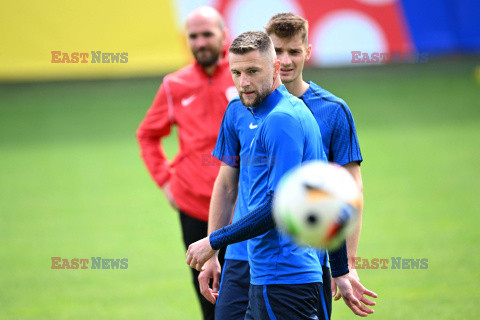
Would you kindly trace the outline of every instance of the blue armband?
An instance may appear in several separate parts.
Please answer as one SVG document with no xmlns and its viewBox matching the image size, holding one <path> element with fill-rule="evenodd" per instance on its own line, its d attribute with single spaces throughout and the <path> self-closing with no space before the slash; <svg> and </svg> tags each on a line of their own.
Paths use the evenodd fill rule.
<svg viewBox="0 0 480 320">
<path fill-rule="evenodd" d="M 336 250 L 335 251 L 329 252 L 329 259 L 331 267 L 331 273 L 333 278 L 345 275 L 345 274 L 349 273 L 347 251 L 346 242 L 344 241 L 341 247 Z"/>
<path fill-rule="evenodd" d="M 269 195 L 266 202 L 263 203 L 251 212 L 236 222 L 211 233 L 209 237 L 211 247 L 215 250 L 218 250 L 228 245 L 250 239 L 260 235 L 275 227 L 272 215 L 272 208 L 273 196 Z"/>
</svg>

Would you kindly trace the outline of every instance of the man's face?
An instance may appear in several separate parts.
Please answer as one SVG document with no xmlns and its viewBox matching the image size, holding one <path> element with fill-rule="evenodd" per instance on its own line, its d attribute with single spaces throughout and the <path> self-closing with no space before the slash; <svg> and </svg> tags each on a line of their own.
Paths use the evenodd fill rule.
<svg viewBox="0 0 480 320">
<path fill-rule="evenodd" d="M 296 35 L 290 38 L 281 38 L 273 34 L 270 37 L 274 45 L 277 57 L 277 59 L 281 61 L 280 76 L 283 83 L 290 83 L 302 78 L 300 77 L 303 71 L 304 64 L 310 57 L 311 45 L 306 45 L 302 40 L 301 35 Z"/>
<path fill-rule="evenodd" d="M 239 54 L 229 53 L 229 62 L 233 81 L 237 89 L 242 104 L 247 107 L 257 107 L 272 91 L 274 80 L 275 68 L 272 59 L 268 59 L 265 55 L 261 54 L 257 49 L 244 54 Z"/>
<path fill-rule="evenodd" d="M 216 64 L 220 57 L 225 37 L 225 33 L 220 28 L 217 20 L 216 19 L 204 17 L 199 15 L 200 16 L 195 16 L 189 19 L 186 23 L 188 40 L 190 48 L 197 62 L 204 67 L 208 67 Z"/>
</svg>

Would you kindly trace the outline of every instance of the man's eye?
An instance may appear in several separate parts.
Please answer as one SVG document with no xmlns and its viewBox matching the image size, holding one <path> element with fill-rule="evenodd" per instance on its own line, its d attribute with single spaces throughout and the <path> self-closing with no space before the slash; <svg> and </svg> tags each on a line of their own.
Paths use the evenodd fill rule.
<svg viewBox="0 0 480 320">
<path fill-rule="evenodd" d="M 198 35 L 193 34 L 189 35 L 189 39 L 193 39 L 192 40 L 197 38 L 197 36 Z"/>
</svg>

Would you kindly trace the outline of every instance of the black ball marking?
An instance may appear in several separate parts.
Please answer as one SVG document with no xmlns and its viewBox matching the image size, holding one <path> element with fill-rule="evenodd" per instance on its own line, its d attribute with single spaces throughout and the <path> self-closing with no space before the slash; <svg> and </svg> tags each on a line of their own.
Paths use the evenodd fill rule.
<svg viewBox="0 0 480 320">
<path fill-rule="evenodd" d="M 308 225 L 314 225 L 318 223 L 318 216 L 314 213 L 308 213 L 306 219 Z"/>
</svg>

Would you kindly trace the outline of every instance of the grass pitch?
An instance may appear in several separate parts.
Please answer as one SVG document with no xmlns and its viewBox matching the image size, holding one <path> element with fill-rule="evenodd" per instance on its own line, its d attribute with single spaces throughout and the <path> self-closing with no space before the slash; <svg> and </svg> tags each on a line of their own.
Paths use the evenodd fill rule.
<svg viewBox="0 0 480 320">
<path fill-rule="evenodd" d="M 200 311 L 194 296 L 185 259 L 178 218 L 149 177 L 140 159 L 135 137 L 135 130 L 152 101 L 161 79 L 0 85 L 0 285 L 0 313 L 2 319 L 81 319 L 87 317 L 114 319 L 200 319 Z M 365 208 L 359 256 L 366 259 L 390 259 L 389 268 L 357 270 L 364 285 L 379 293 L 374 319 L 474 319 L 480 316 L 477 305 L 479 272 L 478 225 L 480 178 L 480 125 L 480 83 L 476 82 L 473 72 L 479 61 L 434 61 L 419 65 L 394 65 L 382 67 L 306 71 L 305 79 L 314 81 L 346 100 L 353 112 L 365 161 L 362 166 L 365 191 Z M 74 258 L 128 258 L 128 270 L 91 270 L 61 270 L 51 270 L 51 257 Z M 428 269 L 391 269 L 391 257 L 428 259 Z M 355 318 L 341 301 L 333 304 L 334 320 Z M 169 156 L 176 153 L 176 137 L 172 136 L 164 142 Z"/>
</svg>

